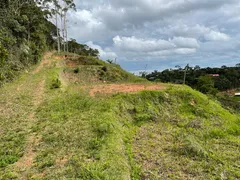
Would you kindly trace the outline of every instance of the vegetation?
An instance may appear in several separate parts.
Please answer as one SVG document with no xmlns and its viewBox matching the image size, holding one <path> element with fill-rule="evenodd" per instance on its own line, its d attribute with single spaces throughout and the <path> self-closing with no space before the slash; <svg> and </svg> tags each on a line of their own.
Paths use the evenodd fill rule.
<svg viewBox="0 0 240 180">
<path fill-rule="evenodd" d="M 69 8 L 74 8 L 75 6 L 72 0 L 64 0 L 61 5 L 60 1 L 52 0 L 37 1 L 31 0 L 26 1 L 24 0 L 13 0 L 11 1 L 1 1 L 0 12 L 0 87 L 6 82 L 12 81 L 14 77 L 25 69 L 31 67 L 31 65 L 37 64 L 41 59 L 43 53 L 47 50 L 53 50 L 55 49 L 67 51 L 66 44 L 67 46 L 66 21 L 66 14 Z M 75 49 L 72 46 L 72 41 L 69 41 L 71 47 L 69 52 L 75 52 L 82 55 L 98 56 L 98 51 L 90 48 L 88 46 L 79 44 L 74 41 Z M 58 29 L 58 23 L 55 25 L 48 20 L 56 16 L 55 20 L 58 21 L 58 17 L 63 18 L 65 23 L 62 29 Z M 55 5 L 53 9 L 49 4 Z M 61 30 L 62 34 L 60 34 L 60 30 Z"/>
<path fill-rule="evenodd" d="M 218 89 L 220 91 L 236 88 L 240 88 L 240 71 L 239 64 L 238 64 L 234 67 L 229 67 L 223 66 L 220 68 L 200 68 L 199 66 L 182 68 L 178 66 L 176 68 L 178 69 L 167 69 L 161 72 L 155 71 L 147 75 L 143 73 L 144 78 L 146 76 L 147 79 L 151 81 L 159 81 L 167 83 L 167 82 L 179 84 L 182 84 L 184 80 L 184 72 L 187 71 L 186 80 L 186 84 L 194 88 L 199 88 L 199 81 L 201 81 L 208 76 L 212 78 L 214 82 L 214 88 Z M 207 87 L 211 89 L 206 90 L 205 88 L 203 89 L 198 89 L 200 90 L 204 90 L 201 92 L 211 91 L 212 87 Z"/>
<path fill-rule="evenodd" d="M 117 64 L 112 63 L 110 64 L 100 60 L 94 57 L 80 56 L 71 57 L 69 56 L 66 63 L 67 67 L 64 68 L 63 75 L 66 77 L 67 81 L 70 79 L 76 84 L 93 84 L 105 82 L 105 83 L 118 82 L 147 82 L 146 79 L 134 76 L 134 75 L 125 71 Z"/>
<path fill-rule="evenodd" d="M 84 44 L 81 44 L 77 43 L 75 39 L 71 39 L 71 40 L 67 42 L 69 48 L 69 52 L 77 54 L 83 56 L 87 56 L 98 57 L 99 55 L 99 51 L 97 49 L 93 49 L 88 46 Z"/>
<path fill-rule="evenodd" d="M 220 101 L 223 106 L 231 111 L 238 113 L 240 113 L 240 97 L 230 95 L 227 93 L 218 93 L 217 96 L 218 101 Z"/>
<path fill-rule="evenodd" d="M 99 52 L 85 45 L 79 44 L 73 39 L 68 41 L 66 29 L 66 16 L 69 8 L 75 8 L 72 0 L 62 1 L 64 5 L 55 0 L 35 1 L 13 0 L 9 5 L 7 1 L 0 1 L 2 15 L 0 23 L 0 94 L 0 179 L 123 179 L 240 179 L 239 139 L 240 133 L 239 98 L 219 93 L 217 95 L 219 101 L 200 92 L 216 95 L 217 90 L 223 90 L 239 87 L 240 70 L 239 64 L 234 67 L 210 68 L 190 67 L 154 72 L 146 76 L 148 80 L 178 83 L 184 82 L 202 92 L 197 91 L 185 85 L 164 85 L 167 89 L 161 90 L 142 91 L 133 93 L 91 94 L 91 86 L 95 88 L 109 88 L 106 83 L 141 83 L 143 87 L 148 84 L 159 86 L 163 84 L 156 82 L 152 83 L 125 71 L 118 65 L 111 60 L 105 62 L 98 59 Z M 63 29 L 58 29 L 58 17 L 63 18 Z M 49 52 L 42 58 L 43 53 L 48 50 L 68 51 L 60 53 Z M 21 76 L 11 83 L 5 83 L 11 80 L 22 71 Z M 24 71 L 23 70 L 37 63 L 34 70 Z M 55 17 L 56 24 L 49 22 L 49 17 Z M 210 76 L 210 74 L 219 74 L 219 77 Z M 185 72 L 186 79 L 182 80 Z"/>
<path fill-rule="evenodd" d="M 160 91 L 144 91 L 130 94 L 118 93 L 111 95 L 101 95 L 94 97 L 89 96 L 88 91 L 81 89 L 82 85 L 73 85 L 72 78 L 68 79 L 70 83 L 66 83 L 66 78 L 62 76 L 63 72 L 68 70 L 77 75 L 82 72 L 82 67 L 101 69 L 105 72 L 111 71 L 111 68 L 116 68 L 116 64 L 109 64 L 94 58 L 88 59 L 88 65 L 81 65 L 83 57 L 76 58 L 77 66 L 69 67 L 68 60 L 64 61 L 54 57 L 48 57 L 48 63 L 43 64 L 42 68 L 30 75 L 24 74 L 13 83 L 7 85 L 0 89 L 0 120 L 0 179 L 222 179 L 240 179 L 239 163 L 239 149 L 240 121 L 239 116 L 225 109 L 216 101 L 211 99 L 207 96 L 186 86 L 176 85 L 169 85 L 168 89 Z M 61 82 L 60 88 L 50 88 L 56 79 Z M 75 68 L 79 68 L 78 72 L 74 73 Z"/>
</svg>

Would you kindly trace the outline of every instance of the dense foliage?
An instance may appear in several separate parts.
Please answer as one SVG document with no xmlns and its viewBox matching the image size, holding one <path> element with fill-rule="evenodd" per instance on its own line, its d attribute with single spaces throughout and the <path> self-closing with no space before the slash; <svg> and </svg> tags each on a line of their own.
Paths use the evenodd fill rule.
<svg viewBox="0 0 240 180">
<path fill-rule="evenodd" d="M 99 55 L 99 51 L 97 49 L 93 49 L 88 46 L 84 44 L 82 44 L 76 43 L 78 42 L 74 39 L 72 39 L 67 43 L 68 45 L 68 51 L 72 53 L 75 53 L 79 55 L 85 56 L 89 56 L 98 57 Z"/>
<path fill-rule="evenodd" d="M 194 67 L 187 67 L 184 69 L 180 67 L 177 67 L 177 69 L 167 69 L 161 72 L 155 71 L 147 75 L 146 76 L 147 79 L 151 81 L 159 81 L 167 83 L 169 82 L 174 83 L 180 84 L 184 82 L 184 74 L 185 70 L 187 70 L 186 79 L 186 84 L 190 86 L 198 89 L 205 93 L 210 89 L 212 88 L 216 88 L 221 91 L 240 87 L 240 67 L 238 63 L 235 67 L 229 67 L 223 66 L 220 68 L 201 68 L 198 66 Z M 205 87 L 201 86 L 202 82 L 206 82 Z M 213 82 L 210 81 L 212 80 Z"/>
<path fill-rule="evenodd" d="M 16 74 L 21 70 L 30 65 L 35 64 L 39 61 L 43 52 L 47 49 L 53 49 L 55 41 L 53 37 L 56 33 L 56 27 L 47 19 L 51 15 L 49 11 L 43 9 L 43 8 L 40 4 L 33 0 L 12 0 L 10 1 L 5 1 L 1 2 L 0 27 L 0 85 L 4 82 L 8 81 L 13 79 Z"/>
<path fill-rule="evenodd" d="M 66 44 L 67 44 L 65 32 L 61 35 L 60 33 L 61 29 L 58 28 L 58 23 L 54 24 L 50 21 L 56 21 L 59 17 L 55 15 L 58 14 L 62 17 L 62 13 L 66 14 L 66 9 L 72 7 L 68 6 L 60 8 L 60 0 L 45 0 L 41 1 L 29 0 L 7 0 L 3 1 L 1 0 L 0 5 L 0 87 L 4 83 L 10 81 L 23 69 L 39 62 L 43 53 L 47 50 L 57 49 L 59 44 L 60 49 L 66 51 Z M 89 46 L 78 44 L 76 41 L 72 40 L 68 42 L 70 47 L 70 52 L 76 52 L 77 54 L 97 57 L 99 53 L 97 50 L 87 47 Z M 63 0 L 64 4 L 73 6 L 73 0 Z M 54 4 L 58 8 L 53 9 L 47 3 Z"/>
</svg>

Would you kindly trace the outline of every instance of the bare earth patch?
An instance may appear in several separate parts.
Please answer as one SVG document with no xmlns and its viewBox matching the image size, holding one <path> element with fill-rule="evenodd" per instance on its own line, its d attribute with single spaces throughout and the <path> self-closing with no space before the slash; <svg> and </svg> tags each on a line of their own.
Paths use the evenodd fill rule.
<svg viewBox="0 0 240 180">
<path fill-rule="evenodd" d="M 45 54 L 40 64 L 32 73 L 35 74 L 39 72 L 45 65 L 49 65 L 51 62 L 50 63 L 49 59 L 52 55 L 52 52 L 49 52 Z"/>
<path fill-rule="evenodd" d="M 19 159 L 20 160 L 15 163 L 16 166 L 22 169 L 26 169 L 31 167 L 34 161 L 35 156 L 34 147 L 35 146 L 38 144 L 41 138 L 39 137 L 35 134 L 34 134 L 30 136 L 28 140 L 26 150 L 23 157 Z"/>
<path fill-rule="evenodd" d="M 42 80 L 38 85 L 38 90 L 35 92 L 34 97 L 34 105 L 37 106 L 43 101 L 44 90 L 45 80 Z"/>
<path fill-rule="evenodd" d="M 27 179 L 28 171 L 32 166 L 34 162 L 34 160 L 36 156 L 36 152 L 34 151 L 34 147 L 36 147 L 40 141 L 41 139 L 42 138 L 38 136 L 34 133 L 30 134 L 26 143 L 26 146 L 24 154 L 15 164 L 15 166 L 21 170 L 21 179 Z M 37 89 L 34 93 L 33 98 L 34 96 L 33 103 L 35 108 L 37 108 L 41 103 L 43 101 L 44 91 L 45 80 L 41 80 L 37 85 Z M 35 121 L 35 112 L 31 112 L 28 117 L 30 124 L 33 124 Z"/>
<path fill-rule="evenodd" d="M 122 92 L 130 93 L 132 92 L 136 92 L 144 90 L 162 90 L 166 89 L 166 87 L 162 85 L 152 85 L 134 84 L 108 84 L 104 85 L 98 85 L 90 87 L 90 93 L 89 91 L 90 96 L 95 96 L 97 94 L 112 94 Z"/>
</svg>

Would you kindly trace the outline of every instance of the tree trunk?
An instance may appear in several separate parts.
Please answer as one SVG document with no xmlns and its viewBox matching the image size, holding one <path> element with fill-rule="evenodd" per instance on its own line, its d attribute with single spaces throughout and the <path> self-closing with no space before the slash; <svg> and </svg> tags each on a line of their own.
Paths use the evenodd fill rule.
<svg viewBox="0 0 240 180">
<path fill-rule="evenodd" d="M 61 25 L 62 31 L 63 45 L 63 50 L 65 53 L 65 38 L 64 25 L 64 20 L 63 19 L 64 13 L 61 9 L 61 16 L 60 14 L 61 18 Z"/>
<path fill-rule="evenodd" d="M 57 34 L 57 38 L 58 50 L 58 54 L 60 54 L 60 42 L 59 35 L 58 26 L 58 22 L 57 11 L 56 13 L 56 22 Z M 56 9 L 57 9 L 57 8 L 56 7 Z"/>
<path fill-rule="evenodd" d="M 68 36 L 67 32 L 68 34 L 67 29 L 67 17 L 66 19 L 67 12 L 65 12 L 64 17 L 64 24 L 65 34 L 65 38 L 66 50 L 68 54 Z"/>
<path fill-rule="evenodd" d="M 31 37 L 30 32 L 30 23 L 28 23 L 28 47 L 30 44 L 30 35 Z"/>
</svg>

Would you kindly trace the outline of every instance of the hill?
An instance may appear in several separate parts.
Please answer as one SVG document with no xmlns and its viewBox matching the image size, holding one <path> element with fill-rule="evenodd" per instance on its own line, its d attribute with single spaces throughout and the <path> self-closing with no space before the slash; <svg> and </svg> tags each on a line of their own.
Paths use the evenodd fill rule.
<svg viewBox="0 0 240 180">
<path fill-rule="evenodd" d="M 28 73 L 24 74 L 12 83 L 4 85 L 0 90 L 0 179 L 125 179 L 240 179 L 239 141 L 240 129 L 240 117 L 223 108 L 220 103 L 197 91 L 185 86 L 148 82 L 125 71 L 115 64 L 109 64 L 95 58 L 80 56 L 60 57 L 48 52 L 41 63 Z"/>
<path fill-rule="evenodd" d="M 182 84 L 184 80 L 184 73 L 186 69 L 186 73 L 187 71 L 185 82 L 186 80 L 186 84 L 194 88 L 196 88 L 200 90 L 198 87 L 198 82 L 200 78 L 204 76 L 208 76 L 211 77 L 214 83 L 214 87 L 220 91 L 223 91 L 240 87 L 240 63 L 235 66 L 236 67 L 231 67 L 223 66 L 220 68 L 209 68 L 211 67 L 204 68 L 200 68 L 199 66 L 191 67 L 187 65 L 185 68 L 182 68 L 177 66 L 177 69 L 167 69 L 161 72 L 155 71 L 149 74 L 143 74 L 148 80 L 153 81 L 159 81 L 167 83 L 173 83 Z"/>
</svg>

